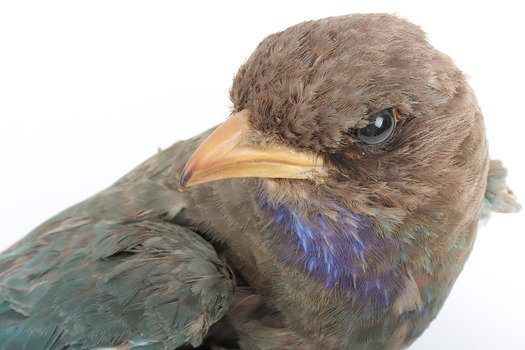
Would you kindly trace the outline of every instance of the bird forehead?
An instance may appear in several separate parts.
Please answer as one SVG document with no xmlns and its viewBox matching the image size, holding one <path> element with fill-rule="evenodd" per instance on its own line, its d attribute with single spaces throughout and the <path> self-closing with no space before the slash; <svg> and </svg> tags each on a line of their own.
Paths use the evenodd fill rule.
<svg viewBox="0 0 525 350">
<path fill-rule="evenodd" d="M 462 82 L 457 78 L 461 74 L 447 56 L 434 49 L 426 40 L 424 32 L 417 26 L 395 16 L 379 14 L 334 17 L 301 23 L 264 39 L 236 75 L 230 94 L 236 112 L 245 109 L 251 110 L 251 125 L 264 136 L 275 136 L 288 144 L 311 149 L 336 149 L 347 136 L 348 129 L 364 128 L 370 115 L 387 108 L 395 107 L 403 114 L 414 116 L 421 111 L 428 115 L 429 109 L 445 104 Z"/>
</svg>

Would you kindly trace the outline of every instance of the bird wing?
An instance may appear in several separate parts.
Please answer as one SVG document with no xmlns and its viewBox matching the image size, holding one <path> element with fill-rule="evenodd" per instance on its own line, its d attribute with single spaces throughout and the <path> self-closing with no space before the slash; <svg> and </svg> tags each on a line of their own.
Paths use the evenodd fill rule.
<svg viewBox="0 0 525 350">
<path fill-rule="evenodd" d="M 485 221 L 490 217 L 491 212 L 500 212 L 504 213 L 517 212 L 522 208 L 517 201 L 517 199 L 506 183 L 507 171 L 500 160 L 490 160 L 487 178 L 487 184 L 480 214 L 480 220 Z"/>
<path fill-rule="evenodd" d="M 129 188 L 110 189 L 58 215 L 36 229 L 25 238 L 0 256 L 0 349 L 81 349 L 125 345 L 138 347 L 156 344 L 173 348 L 185 343 L 200 344 L 209 327 L 225 313 L 234 294 L 233 276 L 228 268 L 218 256 L 212 245 L 190 229 L 173 223 L 155 211 L 155 207 L 178 198 L 161 186 L 145 180 Z M 142 192 L 148 195 L 149 200 L 140 197 Z M 166 217 L 173 219 L 176 209 Z M 115 209 L 113 201 L 122 204 Z"/>
</svg>

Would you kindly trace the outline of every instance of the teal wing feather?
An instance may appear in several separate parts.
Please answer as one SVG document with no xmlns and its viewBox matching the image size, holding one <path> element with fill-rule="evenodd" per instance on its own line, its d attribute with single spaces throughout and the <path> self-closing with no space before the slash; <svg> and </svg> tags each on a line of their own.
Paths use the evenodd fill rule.
<svg viewBox="0 0 525 350">
<path fill-rule="evenodd" d="M 490 216 L 491 212 L 500 212 L 504 213 L 517 212 L 522 209 L 515 196 L 506 183 L 507 171 L 500 160 L 490 160 L 487 178 L 487 184 L 484 199 L 481 210 L 480 217 L 481 220 L 487 220 Z"/>
<path fill-rule="evenodd" d="M 59 220 L 45 224 L 0 256 L 0 350 L 25 349 L 29 350 L 50 349 L 86 349 L 123 345 L 140 348 L 173 348 L 186 343 L 198 346 L 210 326 L 224 315 L 234 294 L 234 284 L 231 272 L 219 258 L 211 245 L 190 229 L 158 219 L 123 222 L 85 217 L 77 218 L 65 217 L 62 213 Z"/>
</svg>

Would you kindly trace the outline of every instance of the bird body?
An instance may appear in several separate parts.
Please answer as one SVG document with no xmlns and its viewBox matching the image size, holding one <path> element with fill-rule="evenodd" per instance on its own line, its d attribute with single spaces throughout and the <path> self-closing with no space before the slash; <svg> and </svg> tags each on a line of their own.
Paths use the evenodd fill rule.
<svg viewBox="0 0 525 350">
<path fill-rule="evenodd" d="M 504 180 L 506 173 L 500 162 L 489 159 L 482 114 L 464 77 L 448 57 L 431 47 L 420 28 L 391 15 L 351 15 L 301 23 L 265 39 L 236 75 L 231 91 L 233 114 L 223 125 L 161 151 L 105 190 L 48 220 L 0 256 L 0 349 L 92 349 L 111 346 L 138 349 L 186 348 L 200 345 L 218 349 L 398 349 L 408 347 L 436 317 L 472 249 L 479 220 L 493 211 L 512 212 L 520 209 Z"/>
</svg>

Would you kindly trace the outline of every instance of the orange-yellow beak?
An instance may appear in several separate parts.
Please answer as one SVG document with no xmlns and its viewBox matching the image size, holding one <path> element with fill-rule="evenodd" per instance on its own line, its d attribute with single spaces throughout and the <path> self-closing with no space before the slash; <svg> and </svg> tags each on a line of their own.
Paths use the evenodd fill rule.
<svg viewBox="0 0 525 350">
<path fill-rule="evenodd" d="M 231 117 L 210 134 L 206 140 L 198 147 L 188 161 L 181 175 L 179 187 L 181 192 L 185 187 L 227 178 L 253 177 L 264 178 L 283 178 L 306 179 L 311 178 L 323 171 L 323 161 L 313 153 L 298 152 L 288 148 L 277 146 L 266 146 L 250 144 L 248 140 L 250 132 L 248 121 L 249 112 L 244 110 Z"/>
</svg>

